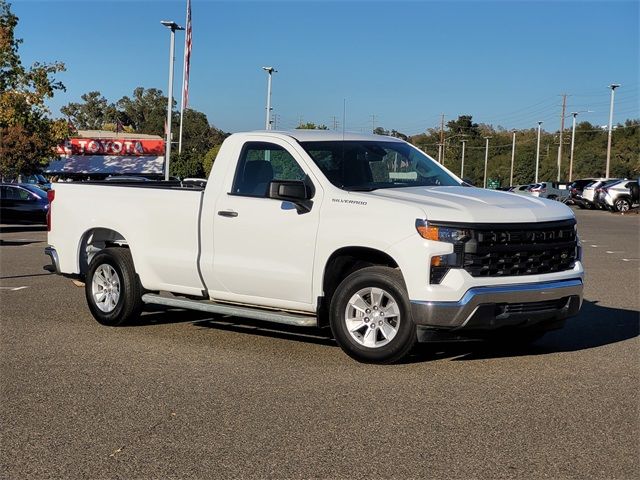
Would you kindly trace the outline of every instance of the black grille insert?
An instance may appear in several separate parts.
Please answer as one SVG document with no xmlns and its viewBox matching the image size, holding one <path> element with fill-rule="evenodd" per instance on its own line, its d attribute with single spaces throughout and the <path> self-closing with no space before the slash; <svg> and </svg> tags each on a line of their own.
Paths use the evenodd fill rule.
<svg viewBox="0 0 640 480">
<path fill-rule="evenodd" d="M 526 224 L 459 225 L 448 224 L 444 226 L 468 229 L 470 238 L 464 244 L 464 253 L 459 265 L 474 277 L 492 277 L 543 274 L 573 269 L 577 256 L 577 239 L 574 220 Z"/>
</svg>

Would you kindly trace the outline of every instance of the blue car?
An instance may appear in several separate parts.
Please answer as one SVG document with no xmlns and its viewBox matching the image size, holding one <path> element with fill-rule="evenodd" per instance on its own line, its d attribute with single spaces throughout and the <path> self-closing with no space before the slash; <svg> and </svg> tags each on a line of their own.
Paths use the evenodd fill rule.
<svg viewBox="0 0 640 480">
<path fill-rule="evenodd" d="M 46 224 L 46 218 L 49 207 L 49 203 L 46 192 L 39 188 L 29 184 L 12 184 L 2 183 L 0 186 L 0 223 L 13 224 Z"/>
</svg>

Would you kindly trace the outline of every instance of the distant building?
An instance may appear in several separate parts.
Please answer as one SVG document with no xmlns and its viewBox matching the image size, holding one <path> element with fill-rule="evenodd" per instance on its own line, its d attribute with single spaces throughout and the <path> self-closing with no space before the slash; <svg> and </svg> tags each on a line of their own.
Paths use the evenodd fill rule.
<svg viewBox="0 0 640 480">
<path fill-rule="evenodd" d="M 99 130 L 78 130 L 77 135 L 57 147 L 57 153 L 61 156 L 56 160 L 52 161 L 45 170 L 45 174 L 75 177 L 89 177 L 97 179 L 113 175 L 140 175 L 150 177 L 159 177 L 163 176 L 165 143 L 161 136 Z"/>
</svg>

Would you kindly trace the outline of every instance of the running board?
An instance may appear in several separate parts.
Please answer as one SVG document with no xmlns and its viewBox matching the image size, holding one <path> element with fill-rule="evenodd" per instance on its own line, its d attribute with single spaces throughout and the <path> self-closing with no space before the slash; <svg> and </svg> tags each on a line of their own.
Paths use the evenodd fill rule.
<svg viewBox="0 0 640 480">
<path fill-rule="evenodd" d="M 143 302 L 147 304 L 153 304 L 186 309 L 239 317 L 276 323 L 296 326 L 309 327 L 317 327 L 317 320 L 315 316 L 299 314 L 241 306 L 185 299 L 165 297 L 154 294 L 144 294 L 142 297 Z"/>
</svg>

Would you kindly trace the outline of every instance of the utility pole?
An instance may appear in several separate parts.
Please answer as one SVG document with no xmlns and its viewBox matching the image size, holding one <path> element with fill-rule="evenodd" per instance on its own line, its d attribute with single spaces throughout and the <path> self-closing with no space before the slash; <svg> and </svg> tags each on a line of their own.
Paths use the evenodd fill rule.
<svg viewBox="0 0 640 480">
<path fill-rule="evenodd" d="M 370 115 L 372 124 L 371 132 L 374 133 L 375 131 L 375 119 L 376 115 L 375 114 L 371 114 L 373 115 Z"/>
<path fill-rule="evenodd" d="M 465 148 L 466 140 L 463 140 L 461 141 L 462 145 L 461 165 L 461 171 L 460 178 L 463 179 L 464 173 L 464 166 L 465 152 Z"/>
<path fill-rule="evenodd" d="M 444 147 L 444 120 L 445 116 L 443 112 L 441 115 L 440 137 L 439 154 L 438 158 L 438 162 L 442 164 L 443 163 Z"/>
<path fill-rule="evenodd" d="M 538 121 L 537 143 L 536 156 L 535 178 L 535 183 L 538 183 L 539 160 L 540 156 L 540 149 L 541 129 L 542 121 Z"/>
<path fill-rule="evenodd" d="M 267 98 L 266 113 L 265 130 L 272 130 L 271 109 L 272 111 L 271 102 L 272 75 L 272 74 L 278 72 L 275 68 L 271 66 L 267 67 L 262 67 L 262 69 L 266 71 L 268 75 Z"/>
<path fill-rule="evenodd" d="M 562 157 L 563 137 L 564 126 L 566 107 L 566 100 L 567 96 L 566 92 L 563 96 L 563 100 L 561 116 L 561 122 L 559 138 L 559 143 L 557 165 L 557 181 L 559 182 L 561 179 L 561 161 Z"/>
<path fill-rule="evenodd" d="M 621 86 L 618 84 L 612 84 L 608 86 L 611 88 L 610 113 L 609 117 L 608 134 L 607 152 L 606 165 L 606 173 L 605 177 L 609 179 L 610 169 L 610 163 L 611 149 L 612 137 L 613 117 L 614 103 L 615 89 Z"/>
<path fill-rule="evenodd" d="M 511 159 L 510 180 L 509 186 L 513 186 L 513 181 L 514 163 L 515 157 L 516 137 L 516 130 L 513 130 L 512 152 Z"/>
<path fill-rule="evenodd" d="M 490 136 L 486 136 L 488 137 L 484 137 L 486 141 L 485 155 L 484 172 L 484 186 L 483 188 L 487 189 L 487 174 L 488 160 L 489 142 Z"/>
</svg>

